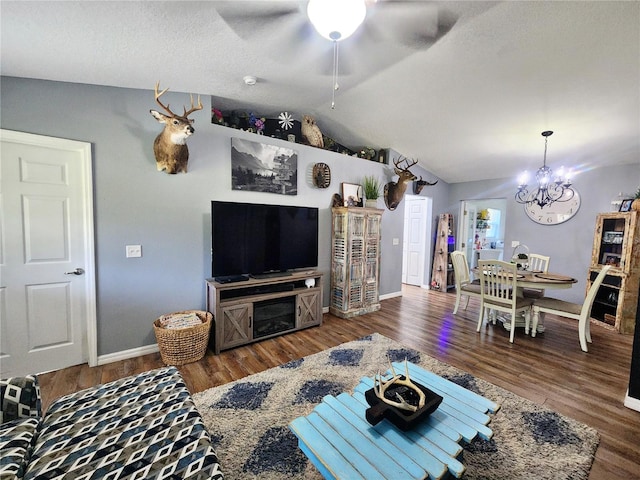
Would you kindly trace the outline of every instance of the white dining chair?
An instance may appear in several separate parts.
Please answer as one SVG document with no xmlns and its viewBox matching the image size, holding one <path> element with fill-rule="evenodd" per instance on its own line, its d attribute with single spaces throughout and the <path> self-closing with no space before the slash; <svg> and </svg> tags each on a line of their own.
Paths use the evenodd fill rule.
<svg viewBox="0 0 640 480">
<path fill-rule="evenodd" d="M 464 294 L 466 297 L 466 302 L 464 308 L 466 310 L 470 297 L 473 296 L 480 298 L 481 294 L 480 289 L 480 284 L 479 280 L 471 281 L 469 268 L 465 254 L 461 251 L 453 251 L 450 255 L 454 270 L 456 293 L 456 301 L 453 314 L 456 314 L 460 304 L 461 298 Z"/>
<path fill-rule="evenodd" d="M 514 341 L 516 313 L 524 313 L 525 319 L 525 330 L 528 334 L 531 317 L 531 309 L 532 299 L 517 296 L 517 264 L 496 260 L 479 260 L 478 267 L 480 273 L 481 297 L 480 313 L 476 332 L 480 331 L 484 318 L 486 309 L 509 313 L 511 318 L 510 343 Z"/>
<path fill-rule="evenodd" d="M 578 304 L 550 297 L 544 297 L 537 299 L 533 299 L 532 336 L 535 336 L 538 321 L 540 313 L 548 313 L 573 319 L 578 320 L 578 331 L 581 349 L 585 352 L 588 352 L 587 343 L 592 343 L 590 332 L 590 315 L 592 306 L 598 290 L 611 266 L 605 265 L 596 277 L 588 291 L 585 300 L 583 304 Z"/>
<path fill-rule="evenodd" d="M 538 254 L 532 253 L 528 255 L 528 266 L 527 270 L 534 272 L 547 273 L 550 261 L 550 257 Z M 544 296 L 545 291 L 544 289 L 524 288 L 522 293 L 525 298 L 540 298 Z"/>
</svg>

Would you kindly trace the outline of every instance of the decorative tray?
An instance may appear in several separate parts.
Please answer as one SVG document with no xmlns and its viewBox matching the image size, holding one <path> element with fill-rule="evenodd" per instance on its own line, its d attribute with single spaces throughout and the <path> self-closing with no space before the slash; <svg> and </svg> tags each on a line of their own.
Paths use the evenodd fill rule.
<svg viewBox="0 0 640 480">
<path fill-rule="evenodd" d="M 366 400 L 371 407 L 365 411 L 365 416 L 370 425 L 375 425 L 385 418 L 397 427 L 404 431 L 408 430 L 421 420 L 425 418 L 435 411 L 443 400 L 443 397 L 417 382 L 412 382 L 425 394 L 426 400 L 425 405 L 421 408 L 414 412 L 405 411 L 385 403 L 378 398 L 373 389 L 367 390 L 365 393 Z M 399 386 L 396 391 L 407 397 L 408 402 L 414 404 L 410 399 L 411 396 L 417 398 L 417 394 L 409 390 L 405 387 Z M 388 390 L 387 392 L 393 396 L 394 392 Z"/>
</svg>

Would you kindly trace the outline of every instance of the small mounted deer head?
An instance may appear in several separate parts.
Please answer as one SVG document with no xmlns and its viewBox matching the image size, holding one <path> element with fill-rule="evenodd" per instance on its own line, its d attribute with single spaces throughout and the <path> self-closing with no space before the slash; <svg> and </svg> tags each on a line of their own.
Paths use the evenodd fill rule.
<svg viewBox="0 0 640 480">
<path fill-rule="evenodd" d="M 184 114 L 180 116 L 175 114 L 170 110 L 169 105 L 165 105 L 160 101 L 160 97 L 168 91 L 168 87 L 159 93 L 159 81 L 155 86 L 155 101 L 170 115 L 166 115 L 155 110 L 150 110 L 152 116 L 165 125 L 163 130 L 155 139 L 153 148 L 157 164 L 158 171 L 164 170 L 166 173 L 173 174 L 180 172 L 187 172 L 187 166 L 189 154 L 186 142 L 187 138 L 193 134 L 194 130 L 192 126 L 194 120 L 187 118 L 193 111 L 201 110 L 203 106 L 198 95 L 198 105 L 194 106 L 193 98 L 191 94 L 191 107 L 188 111 L 184 107 Z"/>
<path fill-rule="evenodd" d="M 391 211 L 395 210 L 401 201 L 405 193 L 408 183 L 417 179 L 417 177 L 409 171 L 409 168 L 418 163 L 418 160 L 414 160 L 410 163 L 405 157 L 400 157 L 396 160 L 393 160 L 395 173 L 400 176 L 396 182 L 389 182 L 384 187 L 384 199 L 386 207 Z M 406 163 L 405 167 L 400 167 L 401 161 Z"/>
<path fill-rule="evenodd" d="M 414 194 L 419 195 L 422 190 L 425 186 L 432 186 L 438 183 L 438 180 L 432 183 L 425 181 L 424 181 L 421 176 L 420 179 L 415 182 L 414 185 Z"/>
</svg>

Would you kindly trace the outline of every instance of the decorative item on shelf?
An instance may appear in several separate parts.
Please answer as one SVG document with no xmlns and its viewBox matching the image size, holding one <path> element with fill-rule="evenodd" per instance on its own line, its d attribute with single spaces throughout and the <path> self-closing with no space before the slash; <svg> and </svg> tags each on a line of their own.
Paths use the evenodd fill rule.
<svg viewBox="0 0 640 480">
<path fill-rule="evenodd" d="M 282 112 L 278 117 L 278 121 L 280 126 L 282 130 L 286 131 L 292 128 L 293 126 L 293 117 L 287 112 Z"/>
<path fill-rule="evenodd" d="M 632 207 L 633 204 L 635 200 L 631 198 L 629 199 L 625 199 L 621 202 L 619 211 L 622 212 L 627 212 L 631 211 Z"/>
<path fill-rule="evenodd" d="M 312 174 L 314 186 L 318 188 L 326 188 L 330 186 L 331 180 L 331 174 L 330 167 L 325 163 L 315 163 L 312 170 Z"/>
<path fill-rule="evenodd" d="M 535 204 L 540 208 L 553 204 L 555 202 L 566 202 L 570 200 L 574 197 L 575 192 L 571 187 L 570 173 L 565 176 L 561 167 L 558 174 L 554 176 L 552 170 L 546 166 L 547 146 L 549 136 L 553 134 L 553 131 L 545 131 L 541 133 L 545 140 L 545 146 L 543 162 L 543 166 L 539 168 L 536 174 L 537 189 L 531 192 L 527 188 L 527 172 L 523 173 L 519 180 L 518 190 L 515 195 L 516 202 L 527 205 Z"/>
<path fill-rule="evenodd" d="M 315 119 L 309 115 L 304 115 L 302 124 L 301 129 L 302 136 L 306 139 L 310 146 L 314 146 L 320 148 L 324 148 L 324 142 L 322 133 L 319 128 L 316 124 Z"/>
<path fill-rule="evenodd" d="M 169 174 L 175 174 L 179 172 L 187 173 L 187 168 L 189 153 L 186 141 L 194 132 L 192 124 L 194 120 L 187 118 L 190 114 L 203 108 L 199 95 L 198 98 L 198 105 L 194 106 L 193 97 L 191 94 L 191 108 L 187 111 L 185 106 L 183 115 L 178 115 L 174 113 L 169 109 L 169 105 L 165 105 L 160 101 L 160 97 L 168 91 L 168 87 L 159 93 L 159 81 L 155 86 L 155 101 L 170 115 L 166 115 L 155 110 L 150 110 L 151 115 L 160 123 L 164 124 L 163 130 L 156 138 L 154 142 L 153 149 L 157 165 L 157 171 L 164 171 Z"/>
<path fill-rule="evenodd" d="M 515 263 L 518 269 L 525 270 L 528 268 L 529 249 L 526 245 L 522 244 L 517 244 L 519 245 L 515 246 L 512 252 L 511 263 Z M 518 251 L 523 250 L 525 251 Z"/>
<path fill-rule="evenodd" d="M 415 181 L 414 184 L 414 194 L 418 195 L 419 194 L 421 193 L 422 189 L 426 186 L 433 186 L 437 184 L 438 180 L 432 183 L 426 181 L 422 179 L 421 175 L 420 179 Z"/>
<path fill-rule="evenodd" d="M 224 117 L 222 112 L 214 107 L 212 107 L 211 110 L 211 122 L 214 124 L 225 125 Z"/>
<path fill-rule="evenodd" d="M 249 115 L 249 129 L 248 131 L 262 135 L 264 130 L 266 118 L 262 117 L 257 117 L 255 113 L 251 112 Z"/>
<path fill-rule="evenodd" d="M 340 207 L 344 206 L 343 200 L 341 195 L 337 193 L 336 193 L 332 196 L 332 200 L 331 207 Z"/>
<path fill-rule="evenodd" d="M 365 205 L 370 208 L 377 208 L 377 201 L 380 195 L 381 185 L 379 179 L 372 175 L 363 177 L 362 183 L 365 197 L 366 199 Z"/>
<path fill-rule="evenodd" d="M 343 206 L 348 207 L 356 206 L 357 207 L 363 207 L 362 189 L 361 185 L 342 182 L 342 192 Z"/>
<path fill-rule="evenodd" d="M 400 156 L 396 161 L 394 158 L 394 171 L 399 177 L 397 181 L 387 183 L 384 187 L 384 199 L 386 207 L 391 211 L 395 210 L 401 201 L 405 193 L 408 183 L 417 179 L 417 177 L 408 169 L 418 163 L 418 160 L 414 160 L 410 163 L 405 157 Z M 402 162 L 406 163 L 404 167 L 399 166 Z"/>
<path fill-rule="evenodd" d="M 377 161 L 377 155 L 376 150 L 370 147 L 362 147 L 357 153 L 356 155 L 360 158 L 368 160 L 372 160 Z"/>
</svg>

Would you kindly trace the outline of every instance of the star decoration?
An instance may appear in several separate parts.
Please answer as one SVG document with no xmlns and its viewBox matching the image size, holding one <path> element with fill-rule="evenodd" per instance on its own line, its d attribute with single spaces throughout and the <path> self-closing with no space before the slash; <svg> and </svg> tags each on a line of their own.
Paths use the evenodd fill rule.
<svg viewBox="0 0 640 480">
<path fill-rule="evenodd" d="M 279 116 L 279 123 L 281 127 L 285 130 L 287 130 L 293 127 L 293 117 L 287 112 L 282 112 Z"/>
</svg>

